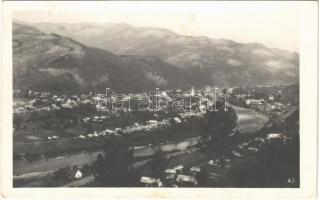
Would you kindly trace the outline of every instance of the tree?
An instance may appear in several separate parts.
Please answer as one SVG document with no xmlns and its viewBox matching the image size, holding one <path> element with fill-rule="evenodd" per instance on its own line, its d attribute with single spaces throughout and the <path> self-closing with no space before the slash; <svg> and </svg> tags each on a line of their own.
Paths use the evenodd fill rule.
<svg viewBox="0 0 319 200">
<path fill-rule="evenodd" d="M 216 104 L 216 109 L 212 111 L 207 111 L 204 117 L 203 128 L 202 132 L 203 140 L 206 141 L 212 151 L 216 152 L 216 156 L 221 162 L 221 166 L 220 171 L 221 177 L 220 181 L 222 185 L 223 171 L 225 163 L 226 145 L 226 137 L 237 125 L 237 115 L 235 111 L 232 107 L 228 107 L 226 111 L 225 106 L 225 101 L 217 101 Z"/>
<path fill-rule="evenodd" d="M 97 156 L 97 160 L 93 163 L 92 168 L 94 176 L 95 174 L 95 179 L 104 186 L 118 187 L 129 186 L 133 184 L 137 179 L 134 172 L 131 167 L 133 159 L 133 150 L 129 148 L 126 142 L 122 138 L 114 136 L 110 139 L 104 142 L 103 152 Z"/>
<path fill-rule="evenodd" d="M 59 170 L 55 171 L 53 175 L 54 179 L 54 180 L 59 181 L 59 180 L 63 182 L 64 183 L 69 182 L 71 179 L 71 168 L 69 167 L 65 167 L 67 168 L 60 168 Z"/>
<path fill-rule="evenodd" d="M 211 146 L 216 147 L 221 147 L 217 144 L 223 145 L 223 140 L 227 134 L 231 132 L 237 125 L 237 121 L 238 121 L 236 112 L 235 111 L 232 107 L 228 107 L 226 111 L 225 109 L 224 102 L 217 102 L 216 105 L 216 110 L 211 111 L 207 111 L 207 112 L 204 116 L 204 118 L 202 126 L 203 128 L 201 132 L 204 139 L 208 140 L 208 138 L 211 138 L 211 140 L 207 141 Z"/>
<path fill-rule="evenodd" d="M 153 176 L 156 178 L 160 178 L 160 177 L 162 173 L 166 168 L 168 163 L 168 159 L 165 158 L 163 154 L 159 149 L 153 156 L 151 161 L 151 165 L 153 172 Z"/>
<path fill-rule="evenodd" d="M 202 186 L 206 187 L 204 186 L 207 186 L 208 182 L 208 179 L 209 175 L 206 167 L 201 168 L 201 171 L 196 175 L 196 179 L 198 180 L 200 188 Z"/>
</svg>

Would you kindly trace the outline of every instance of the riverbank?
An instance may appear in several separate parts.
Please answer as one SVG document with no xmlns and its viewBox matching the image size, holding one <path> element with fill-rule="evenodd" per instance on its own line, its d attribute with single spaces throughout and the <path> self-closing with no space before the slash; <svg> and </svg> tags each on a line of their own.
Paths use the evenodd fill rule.
<svg viewBox="0 0 319 200">
<path fill-rule="evenodd" d="M 24 160 L 14 161 L 13 167 L 13 171 L 14 175 L 20 175 L 29 173 L 50 171 L 69 166 L 82 166 L 86 164 L 89 164 L 96 160 L 97 156 L 101 151 L 100 150 L 95 152 L 82 152 L 65 156 L 61 156 L 53 158 L 46 159 L 30 162 Z M 144 145 L 146 146 L 136 146 L 136 149 L 134 151 L 134 158 L 150 156 L 156 153 L 156 151 L 160 150 L 163 152 L 181 151 L 196 145 L 200 139 L 200 137 L 191 138 L 187 139 L 159 145 L 150 146 Z"/>
</svg>

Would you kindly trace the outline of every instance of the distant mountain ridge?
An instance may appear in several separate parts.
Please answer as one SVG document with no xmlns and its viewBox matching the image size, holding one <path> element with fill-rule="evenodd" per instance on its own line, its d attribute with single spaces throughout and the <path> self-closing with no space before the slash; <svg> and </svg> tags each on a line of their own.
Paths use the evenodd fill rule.
<svg viewBox="0 0 319 200">
<path fill-rule="evenodd" d="M 13 70 L 14 88 L 45 90 L 57 92 L 78 92 L 89 91 L 93 89 L 103 90 L 107 87 L 120 91 L 126 91 L 131 92 L 152 89 L 156 87 L 167 88 L 185 87 L 205 85 L 214 85 L 222 87 L 251 84 L 249 85 L 292 83 L 299 82 L 299 54 L 275 49 L 270 49 L 260 44 L 242 44 L 227 40 L 218 40 L 205 37 L 193 37 L 181 36 L 165 29 L 144 27 L 136 27 L 124 24 L 35 24 L 13 22 Z"/>
<path fill-rule="evenodd" d="M 124 56 L 119 56 L 101 49 L 89 47 L 78 42 L 70 38 L 55 34 L 46 34 L 40 31 L 35 28 L 17 23 L 13 23 L 13 85 L 15 89 L 29 89 L 50 91 L 60 93 L 77 93 L 90 91 L 94 89 L 104 91 L 106 87 L 119 91 L 133 92 L 136 91 L 143 91 L 147 89 L 154 89 L 157 87 L 181 87 L 187 84 L 185 77 L 187 77 L 185 70 L 176 67 L 164 62 L 156 57 Z"/>
<path fill-rule="evenodd" d="M 178 67 L 186 69 L 192 76 L 193 84 L 202 84 L 202 82 L 212 82 L 217 85 L 222 86 L 228 86 L 250 84 L 265 84 L 294 83 L 299 82 L 299 55 L 295 53 L 267 47 L 261 44 L 255 43 L 244 44 L 222 39 L 214 39 L 200 36 L 198 37 L 180 35 L 166 29 L 161 28 L 143 27 L 137 27 L 126 24 L 119 24 L 101 23 L 53 24 L 48 23 L 46 24 L 33 24 L 31 25 L 47 33 L 57 33 L 72 38 L 89 46 L 97 47 L 117 54 L 126 55 L 124 54 L 147 56 L 155 56 L 160 58 L 166 62 Z"/>
</svg>

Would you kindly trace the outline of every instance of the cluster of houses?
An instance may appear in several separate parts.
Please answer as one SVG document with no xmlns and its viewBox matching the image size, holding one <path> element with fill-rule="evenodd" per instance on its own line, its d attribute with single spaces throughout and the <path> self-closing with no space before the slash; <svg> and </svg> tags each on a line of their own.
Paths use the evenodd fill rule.
<svg viewBox="0 0 319 200">
<path fill-rule="evenodd" d="M 180 118 L 182 119 L 186 119 L 190 118 L 194 116 L 195 117 L 201 117 L 205 114 L 202 112 L 182 112 L 184 113 L 179 113 Z"/>
<path fill-rule="evenodd" d="M 170 126 L 170 123 L 168 119 L 164 119 L 161 121 L 153 120 L 149 120 L 144 124 L 135 123 L 131 126 L 126 127 L 123 131 L 124 134 L 129 134 L 142 131 L 149 131 L 160 128 L 164 128 Z"/>
<path fill-rule="evenodd" d="M 287 144 L 287 141 L 291 139 L 292 138 L 282 133 L 270 133 L 268 134 L 266 139 L 268 143 L 277 142 L 278 144 L 278 142 L 283 144 Z"/>
<path fill-rule="evenodd" d="M 128 126 L 124 128 L 116 128 L 112 130 L 110 129 L 106 129 L 102 131 L 99 132 L 95 131 L 86 135 L 79 135 L 78 138 L 84 139 L 88 138 L 92 138 L 102 136 L 110 135 L 119 136 L 123 134 L 130 134 L 139 132 L 144 131 L 148 132 L 156 129 L 163 128 L 167 127 L 171 125 L 169 119 L 164 119 L 160 121 L 154 120 L 148 120 L 145 124 L 137 123 L 137 122 L 130 126 Z M 106 119 L 106 116 L 96 116 L 92 119 L 88 117 L 83 119 L 83 121 L 88 122 L 88 120 L 100 121 L 101 120 Z M 176 117 L 172 119 L 177 123 L 181 123 L 181 120 L 177 117 Z"/>
<path fill-rule="evenodd" d="M 257 99 L 259 100 L 253 99 L 247 99 L 246 101 L 246 105 L 259 111 L 265 114 L 279 116 L 287 112 L 288 106 L 290 105 L 284 105 L 283 103 L 279 102 L 267 102 L 263 99 Z"/>
<path fill-rule="evenodd" d="M 261 137 L 257 137 L 255 138 L 237 145 L 237 151 L 232 151 L 232 154 L 236 157 L 241 158 L 248 154 L 252 154 L 257 153 L 264 144 L 266 140 Z"/>
<path fill-rule="evenodd" d="M 93 138 L 101 136 L 108 136 L 112 135 L 115 136 L 119 136 L 125 134 L 133 134 L 142 132 L 143 133 L 149 133 L 154 130 L 162 128 L 166 128 L 172 125 L 171 123 L 173 120 L 175 124 L 183 123 L 182 122 L 182 120 L 186 120 L 184 115 L 180 115 L 183 117 L 176 117 L 159 120 L 149 120 L 143 123 L 140 123 L 136 122 L 133 124 L 129 126 L 122 128 L 107 129 L 100 131 L 95 131 L 91 133 L 86 134 L 82 134 L 76 137 L 77 138 L 86 139 Z M 100 115 L 102 116 L 97 116 L 85 117 L 80 120 L 84 123 L 100 123 L 110 118 L 110 115 Z M 59 138 L 60 137 L 54 135 L 52 136 L 47 137 L 48 140 L 54 140 Z"/>
<path fill-rule="evenodd" d="M 61 108 L 73 108 L 83 103 L 83 96 L 82 99 L 76 95 L 69 96 L 65 95 L 52 95 L 51 93 L 47 92 L 39 92 L 33 91 L 29 90 L 31 91 L 23 92 L 23 95 L 18 92 L 20 91 L 15 91 L 14 95 L 15 97 L 19 97 L 23 96 L 24 98 L 31 99 L 30 101 L 26 101 L 18 106 L 14 108 L 14 113 L 31 112 L 38 111 L 36 112 L 43 111 L 47 111 L 58 110 Z"/>
<path fill-rule="evenodd" d="M 285 103 L 281 102 L 279 97 L 280 97 L 282 93 L 283 92 L 279 89 L 272 93 L 263 92 L 263 93 L 255 91 L 255 88 L 231 88 L 226 91 L 228 92 L 228 96 L 232 95 L 232 96 L 243 100 L 246 106 L 258 110 L 258 111 L 268 115 L 272 115 L 279 116 L 285 113 L 290 109 L 291 103 Z M 258 95 L 254 94 L 256 93 L 260 95 Z"/>
<path fill-rule="evenodd" d="M 237 145 L 237 150 L 232 151 L 233 156 L 237 157 L 238 158 L 242 158 L 246 156 L 244 155 L 249 155 L 254 154 L 260 151 L 260 149 L 264 146 L 262 145 L 273 143 L 287 144 L 287 141 L 291 138 L 282 133 L 270 133 L 263 137 L 257 137 L 253 139 L 251 139 L 247 141 Z"/>
<path fill-rule="evenodd" d="M 52 136 L 48 136 L 47 138 L 48 140 L 52 140 L 59 139 L 59 136 L 54 135 Z"/>
<path fill-rule="evenodd" d="M 197 178 L 196 178 L 201 171 L 201 168 L 197 167 L 191 167 L 189 170 L 185 170 L 184 166 L 182 165 L 178 165 L 170 169 L 166 169 L 164 173 L 164 178 L 160 179 L 156 178 L 142 176 L 140 180 L 140 184 L 145 187 L 164 187 L 162 186 L 169 187 L 195 187 L 199 185 Z"/>
<path fill-rule="evenodd" d="M 17 112 L 38 111 L 44 110 L 49 111 L 58 109 L 63 108 L 69 108 L 71 109 L 80 105 L 81 104 L 90 104 L 95 105 L 98 111 L 109 111 L 110 109 L 107 104 L 102 102 L 115 102 L 119 95 L 113 94 L 109 95 L 103 94 L 99 94 L 93 95 L 93 93 L 88 94 L 74 95 L 60 95 L 52 94 L 48 92 L 28 91 L 14 90 L 14 97 L 24 99 L 32 99 L 28 102 L 25 102 L 25 106 L 20 106 L 13 111 Z M 130 94 L 121 94 L 121 100 L 126 102 L 131 99 L 139 101 L 145 100 L 145 96 L 158 98 L 160 104 L 164 97 L 167 101 L 172 101 L 172 97 L 177 94 L 186 99 L 190 97 L 195 95 L 195 91 L 193 87 L 191 90 L 187 90 L 183 91 L 179 89 L 177 90 L 170 90 L 156 91 L 156 93 L 149 92 Z M 207 101 L 204 91 L 209 90 L 213 90 L 210 88 L 198 89 L 196 95 L 197 100 L 203 102 Z M 126 112 L 133 111 L 129 107 L 125 106 L 120 111 Z M 155 111 L 154 108 L 148 110 L 151 111 Z"/>
<path fill-rule="evenodd" d="M 189 97 L 194 96 L 194 99 L 192 100 L 192 104 L 198 104 L 193 101 L 200 101 L 202 104 L 209 101 L 214 99 L 213 96 L 225 95 L 228 96 L 232 94 L 237 98 L 244 99 L 246 104 L 253 107 L 258 107 L 259 109 L 267 111 L 275 109 L 284 109 L 285 106 L 282 103 L 275 101 L 275 97 L 274 94 L 269 94 L 267 99 L 254 99 L 247 91 L 243 89 L 239 92 L 235 92 L 239 88 L 228 88 L 227 90 L 223 91 L 220 89 L 212 87 L 205 87 L 196 90 L 196 93 L 193 87 L 189 90 L 183 90 L 179 89 L 173 90 L 167 90 L 152 92 L 147 92 L 131 94 L 121 94 L 121 101 L 129 101 L 130 99 L 141 100 L 145 100 L 145 96 L 152 97 L 157 97 L 160 102 L 164 98 L 169 101 L 172 101 L 172 99 L 175 95 L 179 95 L 185 99 L 189 99 Z M 69 108 L 73 108 L 81 104 L 88 104 L 88 103 L 96 105 L 97 111 L 105 111 L 110 109 L 102 102 L 115 102 L 119 95 L 113 94 L 108 95 L 104 94 L 97 94 L 93 95 L 93 93 L 88 94 L 74 95 L 55 95 L 48 92 L 27 91 L 15 90 L 14 93 L 14 97 L 26 97 L 31 100 L 31 105 L 25 110 L 34 110 L 40 107 L 49 110 L 54 109 L 58 109 L 61 107 Z M 122 111 L 132 111 L 126 106 L 124 106 Z M 199 106 L 199 111 L 203 111 L 205 107 L 204 105 Z"/>
<path fill-rule="evenodd" d="M 91 118 L 92 117 L 86 117 L 82 119 L 82 122 L 86 123 L 95 122 L 102 122 L 106 119 L 110 118 L 110 116 L 107 116 L 104 115 L 100 116 L 95 116 Z"/>
<path fill-rule="evenodd" d="M 99 132 L 95 131 L 93 132 L 95 133 L 91 133 L 84 135 L 79 135 L 78 138 L 84 139 L 88 138 L 92 138 L 96 137 L 109 135 L 120 136 L 119 132 L 121 129 L 119 128 L 117 128 L 113 130 L 107 129 L 104 130 Z"/>
</svg>

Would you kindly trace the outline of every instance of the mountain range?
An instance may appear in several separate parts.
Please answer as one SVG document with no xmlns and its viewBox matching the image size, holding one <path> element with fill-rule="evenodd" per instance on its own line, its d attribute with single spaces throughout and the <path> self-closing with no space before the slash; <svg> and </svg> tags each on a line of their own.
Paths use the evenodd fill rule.
<svg viewBox="0 0 319 200">
<path fill-rule="evenodd" d="M 14 23 L 13 25 L 13 57 L 14 77 L 14 86 L 26 88 L 32 88 L 59 91 L 80 91 L 98 88 L 107 87 L 125 91 L 136 91 L 159 87 L 165 88 L 172 87 L 183 87 L 205 85 L 214 85 L 223 87 L 243 85 L 278 84 L 295 83 L 299 82 L 299 54 L 267 47 L 261 44 L 253 43 L 244 44 L 228 40 L 180 35 L 162 28 L 146 27 L 137 27 L 126 24 L 92 23 L 59 24 L 49 23 Z"/>
<path fill-rule="evenodd" d="M 46 34 L 32 27 L 16 23 L 13 23 L 13 85 L 15 89 L 28 89 L 50 91 L 58 93 L 79 93 L 85 91 L 90 91 L 94 89 L 104 91 L 106 87 L 119 91 L 128 92 L 141 91 L 158 87 L 181 87 L 188 84 L 185 78 L 187 76 L 186 71 L 167 63 L 156 57 L 146 56 L 135 56 L 125 55 L 119 56 L 107 51 L 97 48 L 89 47 L 69 38 L 56 34 Z"/>
</svg>

